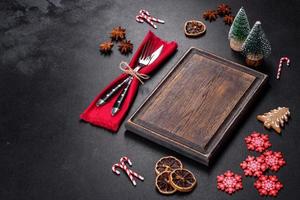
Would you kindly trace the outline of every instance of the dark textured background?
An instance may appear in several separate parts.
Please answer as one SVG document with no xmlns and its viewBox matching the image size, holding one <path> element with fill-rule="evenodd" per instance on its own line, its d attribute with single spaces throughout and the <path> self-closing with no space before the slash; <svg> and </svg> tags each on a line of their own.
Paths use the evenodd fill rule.
<svg viewBox="0 0 300 200">
<path fill-rule="evenodd" d="M 235 13 L 241 5 L 245 8 L 252 26 L 256 20 L 261 20 L 264 29 L 272 45 L 272 54 L 259 70 L 270 75 L 269 84 L 261 96 L 234 132 L 234 136 L 222 149 L 214 164 L 208 168 L 191 160 L 125 131 L 124 124 L 116 135 L 79 121 L 79 115 L 103 87 L 119 74 L 118 64 L 123 60 L 129 61 L 131 56 L 121 56 L 116 47 L 111 56 L 101 56 L 98 51 L 98 44 L 108 38 L 108 32 L 114 27 L 120 25 L 126 28 L 128 38 L 132 40 L 136 48 L 149 29 L 154 30 L 148 25 L 135 22 L 135 14 L 143 7 L 167 22 L 163 25 L 159 25 L 155 33 L 162 38 L 177 41 L 179 45 L 177 53 L 144 85 L 140 89 L 129 115 L 137 108 L 150 92 L 190 46 L 198 47 L 239 63 L 244 64 L 243 58 L 229 49 L 227 38 L 229 26 L 225 26 L 220 18 L 214 23 L 206 22 L 208 29 L 206 35 L 198 39 L 187 39 L 183 33 L 183 23 L 192 18 L 199 19 L 202 12 L 210 8 L 214 8 L 223 1 L 171 0 L 160 1 L 82 0 L 69 1 L 63 0 L 0 0 L 0 56 L 1 60 L 0 75 L 0 133 L 1 137 L 0 156 L 0 200 L 45 199 L 162 199 L 167 198 L 156 192 L 154 185 L 154 164 L 161 156 L 174 155 L 179 157 L 187 168 L 194 172 L 199 184 L 191 194 L 176 194 L 168 198 L 177 199 L 260 199 L 258 192 L 253 188 L 254 178 L 244 178 L 244 189 L 231 196 L 216 189 L 216 176 L 229 169 L 242 174 L 239 164 L 249 154 L 256 154 L 247 151 L 243 139 L 253 130 L 268 133 L 273 145 L 272 149 L 284 152 L 287 165 L 276 174 L 284 186 L 277 199 L 296 199 L 300 191 L 299 157 L 300 151 L 299 125 L 300 121 L 299 108 L 299 77 L 300 73 L 299 60 L 299 1 L 272 1 L 262 0 L 240 1 L 224 1 L 231 5 Z M 261 123 L 257 122 L 255 116 L 278 106 L 289 106 L 293 115 L 281 136 L 264 129 Z M 145 182 L 139 182 L 135 189 L 123 173 L 119 178 L 111 172 L 111 167 L 123 154 L 129 156 L 133 161 L 135 170 L 145 176 Z M 284 55 L 289 56 L 292 61 L 291 68 L 284 67 L 281 80 L 274 80 L 279 58 Z"/>
</svg>

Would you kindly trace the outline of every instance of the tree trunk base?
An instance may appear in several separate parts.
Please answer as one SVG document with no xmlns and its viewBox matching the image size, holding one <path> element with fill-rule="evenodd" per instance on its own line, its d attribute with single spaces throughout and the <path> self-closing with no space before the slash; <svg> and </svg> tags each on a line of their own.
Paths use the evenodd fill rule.
<svg viewBox="0 0 300 200">
<path fill-rule="evenodd" d="M 243 41 L 236 40 L 234 39 L 230 39 L 230 45 L 231 49 L 237 52 L 241 52 L 242 50 Z"/>
<path fill-rule="evenodd" d="M 257 67 L 261 65 L 263 61 L 263 56 L 261 55 L 255 55 L 249 54 L 251 55 L 247 55 L 246 58 L 246 64 L 249 66 L 253 67 Z"/>
</svg>

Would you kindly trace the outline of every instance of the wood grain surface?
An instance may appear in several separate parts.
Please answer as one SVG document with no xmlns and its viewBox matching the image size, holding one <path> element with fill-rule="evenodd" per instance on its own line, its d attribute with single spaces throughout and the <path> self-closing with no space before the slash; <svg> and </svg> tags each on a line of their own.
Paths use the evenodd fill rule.
<svg viewBox="0 0 300 200">
<path fill-rule="evenodd" d="M 169 74 L 132 118 L 132 122 L 135 123 L 149 131 L 157 134 L 163 136 L 165 141 L 184 146 L 199 152 L 207 153 L 209 148 L 219 142 L 218 140 L 213 144 L 212 140 L 216 138 L 222 139 L 244 107 L 251 99 L 246 97 L 253 96 L 258 87 L 252 87 L 258 78 L 261 84 L 263 79 L 252 71 L 220 58 L 214 56 L 196 49 L 191 49 L 175 67 L 173 71 Z M 211 152 L 214 149 L 210 148 Z"/>
<path fill-rule="evenodd" d="M 184 63 L 180 66 L 178 72 L 171 75 L 165 83 L 150 100 L 146 103 L 139 116 L 141 121 L 144 121 L 159 129 L 169 132 L 170 136 L 174 134 L 185 140 L 189 141 L 204 149 L 226 118 L 255 79 L 255 77 L 240 71 L 233 69 L 213 60 L 195 54 L 190 58 L 188 62 Z"/>
</svg>

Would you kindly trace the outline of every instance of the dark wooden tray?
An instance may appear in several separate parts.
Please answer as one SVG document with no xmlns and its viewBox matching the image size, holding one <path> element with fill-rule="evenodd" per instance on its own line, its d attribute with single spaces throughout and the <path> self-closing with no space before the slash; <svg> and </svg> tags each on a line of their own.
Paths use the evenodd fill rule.
<svg viewBox="0 0 300 200">
<path fill-rule="evenodd" d="M 267 75 L 256 71 L 199 49 L 191 47 L 184 55 L 154 90 L 128 121 L 125 125 L 127 129 L 166 147 L 172 149 L 197 161 L 208 165 L 211 158 L 229 134 L 249 103 L 267 79 Z"/>
</svg>

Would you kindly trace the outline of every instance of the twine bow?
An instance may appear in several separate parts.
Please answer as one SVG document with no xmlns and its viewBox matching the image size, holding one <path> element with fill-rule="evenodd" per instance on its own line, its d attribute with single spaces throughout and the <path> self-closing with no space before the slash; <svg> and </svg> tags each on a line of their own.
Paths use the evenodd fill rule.
<svg viewBox="0 0 300 200">
<path fill-rule="evenodd" d="M 122 70 L 124 73 L 129 75 L 135 78 L 142 84 L 144 84 L 143 80 L 146 80 L 150 78 L 151 77 L 145 74 L 137 72 L 139 71 L 134 71 L 128 64 L 127 62 L 123 61 L 122 61 L 119 66 L 120 70 Z"/>
<path fill-rule="evenodd" d="M 136 21 L 142 23 L 145 21 L 146 21 L 152 26 L 156 29 L 157 29 L 157 27 L 152 21 L 160 23 L 163 23 L 161 24 L 166 23 L 162 20 L 157 18 L 152 17 L 148 11 L 147 10 L 143 10 L 143 9 L 139 11 L 139 15 L 136 16 Z"/>
</svg>

